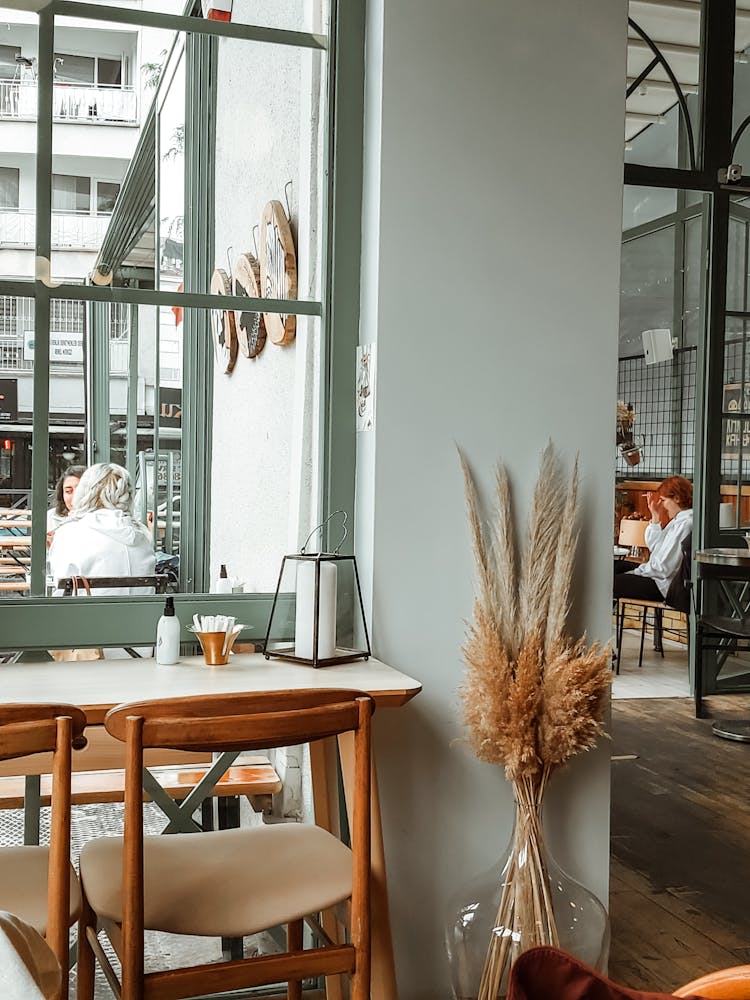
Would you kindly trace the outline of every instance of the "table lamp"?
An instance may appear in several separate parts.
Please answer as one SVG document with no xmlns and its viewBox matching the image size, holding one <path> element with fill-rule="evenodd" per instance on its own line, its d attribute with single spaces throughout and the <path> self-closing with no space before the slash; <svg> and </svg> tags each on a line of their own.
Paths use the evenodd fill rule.
<svg viewBox="0 0 750 1000">
<path fill-rule="evenodd" d="M 355 556 L 340 555 L 340 548 L 347 535 L 345 511 L 336 511 L 311 532 L 299 553 L 284 555 L 266 632 L 264 652 L 266 660 L 272 656 L 317 667 L 369 657 L 371 653 Z M 333 552 L 307 553 L 306 547 L 312 536 L 337 514 L 344 514 L 343 535 Z M 356 637 L 362 638 L 364 648 L 355 648 Z M 294 568 L 294 580 L 290 579 Z"/>
<path fill-rule="evenodd" d="M 639 558 L 642 554 L 641 550 L 646 548 L 645 535 L 646 528 L 649 522 L 646 520 L 623 518 L 620 523 L 620 529 L 618 541 L 618 545 L 630 547 L 630 555 Z"/>
</svg>

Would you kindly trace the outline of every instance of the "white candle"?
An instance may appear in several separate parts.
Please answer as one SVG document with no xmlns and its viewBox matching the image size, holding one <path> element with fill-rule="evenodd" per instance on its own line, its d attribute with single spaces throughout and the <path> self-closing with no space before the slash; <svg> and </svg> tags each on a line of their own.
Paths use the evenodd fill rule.
<svg viewBox="0 0 750 1000">
<path fill-rule="evenodd" d="M 315 583 L 316 562 L 304 560 L 297 564 L 296 589 L 295 655 L 308 659 L 314 659 L 313 637 L 314 633 Z M 337 570 L 334 562 L 320 561 L 318 638 L 317 659 L 326 659 L 335 655 L 336 643 L 336 608 Z"/>
</svg>

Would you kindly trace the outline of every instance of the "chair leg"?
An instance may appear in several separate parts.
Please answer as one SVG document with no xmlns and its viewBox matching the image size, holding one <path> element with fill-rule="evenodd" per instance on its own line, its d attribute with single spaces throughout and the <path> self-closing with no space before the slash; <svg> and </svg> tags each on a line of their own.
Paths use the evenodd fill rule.
<svg viewBox="0 0 750 1000">
<path fill-rule="evenodd" d="M 287 926 L 287 949 L 289 952 L 296 951 L 301 951 L 303 946 L 303 921 L 300 919 L 289 923 Z M 287 1000 L 302 1000 L 302 980 L 289 980 L 287 986 Z"/>
<path fill-rule="evenodd" d="M 661 657 L 664 658 L 663 641 L 663 609 L 657 606 L 654 610 L 654 640 L 655 650 L 660 653 Z"/>
<path fill-rule="evenodd" d="M 240 818 L 239 797 L 235 796 L 219 797 L 217 801 L 218 829 L 234 829 L 240 827 Z M 221 938 L 222 954 L 225 960 L 241 960 L 244 956 L 244 943 L 242 938 L 228 938 Z"/>
<path fill-rule="evenodd" d="M 699 623 L 696 629 L 695 673 L 694 683 L 695 717 L 700 719 L 704 717 L 703 714 L 702 697 L 703 693 L 703 665 L 702 661 L 703 657 L 703 642 L 702 629 Z"/>
<path fill-rule="evenodd" d="M 77 973 L 77 1000 L 93 1000 L 94 996 L 95 976 L 95 957 L 87 936 L 87 931 L 89 927 L 96 929 L 96 916 L 89 905 L 85 893 L 82 888 L 82 906 L 78 924 Z"/>
<path fill-rule="evenodd" d="M 645 606 L 641 608 L 641 633 L 639 655 L 639 660 L 638 664 L 639 668 L 642 668 L 642 663 L 644 644 L 646 624 L 647 622 L 647 609 Z"/>
<path fill-rule="evenodd" d="M 624 622 L 624 603 L 618 599 L 617 604 L 616 642 L 616 675 L 619 675 L 622 651 L 622 641 Z"/>
</svg>

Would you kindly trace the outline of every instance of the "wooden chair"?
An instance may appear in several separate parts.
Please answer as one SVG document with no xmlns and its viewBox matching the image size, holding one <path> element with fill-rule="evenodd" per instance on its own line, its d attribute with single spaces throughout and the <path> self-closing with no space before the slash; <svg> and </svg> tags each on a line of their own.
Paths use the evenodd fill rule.
<svg viewBox="0 0 750 1000">
<path fill-rule="evenodd" d="M 78 1000 L 93 1000 L 95 957 L 110 978 L 117 980 L 96 933 L 97 919 L 122 963 L 121 1000 L 185 998 L 287 981 L 289 1000 L 301 1000 L 303 978 L 350 974 L 352 1000 L 368 1000 L 370 992 L 370 720 L 375 705 L 370 697 L 358 692 L 331 689 L 294 693 L 274 692 L 161 700 L 117 706 L 105 716 L 106 731 L 126 744 L 125 837 L 96 839 L 85 845 L 80 857 L 83 904 L 79 927 Z M 355 739 L 355 789 L 350 849 L 320 827 L 295 823 L 159 837 L 143 836 L 142 762 L 145 747 L 213 753 L 222 750 L 258 750 L 313 741 L 352 731 Z M 287 925 L 287 949 L 285 953 L 148 973 L 144 969 L 144 929 L 201 936 L 239 938 L 283 924 Z M 303 949 L 303 919 L 350 899 L 350 941 L 340 945 L 326 939 L 317 922 L 314 926 L 320 945 Z"/>
<path fill-rule="evenodd" d="M 46 938 L 64 973 L 58 998 L 67 998 L 67 976 L 69 948 L 69 928 L 78 917 L 81 903 L 78 881 L 70 860 L 70 798 L 72 749 L 85 747 L 84 728 L 87 720 L 82 710 L 70 705 L 40 705 L 8 704 L 0 706 L 0 760 L 8 760 L 44 752 L 53 752 L 53 784 L 50 847 L 26 846 L 0 848 L 0 909 L 14 913 Z"/>
<path fill-rule="evenodd" d="M 750 1000 L 750 964 L 727 968 L 710 973 L 685 985 L 674 991 L 674 996 L 681 997 L 698 996 L 707 1000 Z"/>
</svg>

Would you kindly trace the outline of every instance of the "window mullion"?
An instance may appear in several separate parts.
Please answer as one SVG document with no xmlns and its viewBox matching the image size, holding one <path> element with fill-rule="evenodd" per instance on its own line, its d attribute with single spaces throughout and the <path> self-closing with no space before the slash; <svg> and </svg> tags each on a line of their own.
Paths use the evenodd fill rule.
<svg viewBox="0 0 750 1000">
<path fill-rule="evenodd" d="M 35 311 L 35 345 L 33 391 L 32 511 L 46 511 L 49 456 L 49 407 L 50 313 L 51 297 L 48 283 L 51 270 L 51 196 L 54 17 L 48 8 L 39 14 L 38 55 L 37 158 L 36 163 L 36 262 Z M 32 533 L 31 594 L 44 594 L 46 579 L 46 517 L 33 517 Z"/>
</svg>

